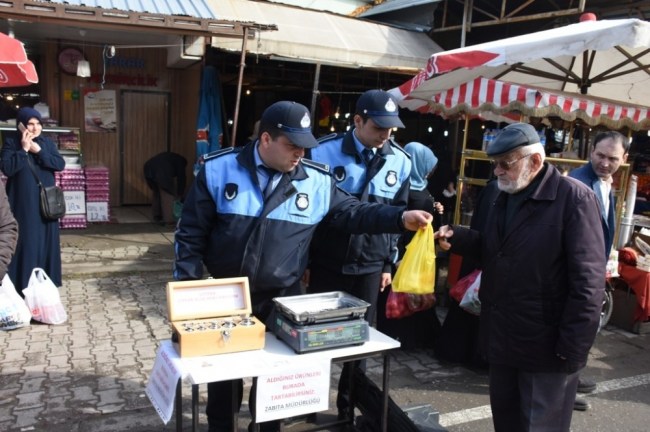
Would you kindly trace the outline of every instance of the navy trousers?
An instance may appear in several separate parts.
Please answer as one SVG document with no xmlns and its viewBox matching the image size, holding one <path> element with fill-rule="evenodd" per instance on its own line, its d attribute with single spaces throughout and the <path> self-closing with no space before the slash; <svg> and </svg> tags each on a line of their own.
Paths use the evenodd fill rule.
<svg viewBox="0 0 650 432">
<path fill-rule="evenodd" d="M 526 372 L 510 366 L 490 364 L 489 373 L 490 400 L 493 418 L 493 422 L 496 432 L 569 432 L 578 383 L 579 371 L 571 374 L 564 373 Z"/>
</svg>

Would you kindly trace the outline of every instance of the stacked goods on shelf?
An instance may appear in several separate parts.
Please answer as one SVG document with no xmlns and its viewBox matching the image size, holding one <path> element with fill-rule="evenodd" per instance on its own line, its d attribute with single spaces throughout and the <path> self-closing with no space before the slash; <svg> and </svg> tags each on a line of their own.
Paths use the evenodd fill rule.
<svg viewBox="0 0 650 432">
<path fill-rule="evenodd" d="M 65 170 L 55 173 L 56 184 L 63 189 L 66 203 L 66 215 L 60 219 L 60 227 L 63 229 L 79 229 L 87 227 L 85 196 L 85 177 L 84 170 L 78 165 L 72 165 L 66 164 Z"/>
<path fill-rule="evenodd" d="M 107 167 L 103 166 L 87 166 L 85 169 L 86 183 L 86 217 L 89 222 L 110 222 L 109 207 L 109 172 Z"/>
<path fill-rule="evenodd" d="M 80 145 L 79 138 L 77 134 L 73 132 L 63 133 L 58 134 L 58 147 L 60 151 L 65 151 L 69 150 L 71 151 L 80 152 Z"/>
</svg>

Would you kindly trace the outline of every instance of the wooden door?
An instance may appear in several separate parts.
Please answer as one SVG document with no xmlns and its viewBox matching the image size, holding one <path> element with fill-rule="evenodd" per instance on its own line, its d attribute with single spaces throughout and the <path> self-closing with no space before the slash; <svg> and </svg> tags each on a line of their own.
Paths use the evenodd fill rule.
<svg viewBox="0 0 650 432">
<path fill-rule="evenodd" d="M 170 109 L 169 104 L 170 95 L 166 92 L 122 91 L 121 96 L 121 152 L 121 167 L 122 175 L 120 186 L 121 205 L 143 205 L 151 203 L 151 193 L 144 180 L 143 169 L 144 163 L 152 156 L 170 149 L 169 130 Z"/>
</svg>

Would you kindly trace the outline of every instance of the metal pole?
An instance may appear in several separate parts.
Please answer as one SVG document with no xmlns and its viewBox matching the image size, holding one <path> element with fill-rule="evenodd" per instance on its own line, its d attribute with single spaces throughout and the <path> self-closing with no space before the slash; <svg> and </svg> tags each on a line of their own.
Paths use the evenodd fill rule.
<svg viewBox="0 0 650 432">
<path fill-rule="evenodd" d="M 312 95 L 311 108 L 310 113 L 311 111 L 311 120 L 313 133 L 316 135 L 318 131 L 318 125 L 315 116 L 317 98 L 319 93 L 319 80 L 320 76 L 321 64 L 316 62 L 315 77 L 313 87 Z"/>
<path fill-rule="evenodd" d="M 245 61 L 247 38 L 248 40 L 248 27 L 244 27 L 243 39 L 242 44 L 240 61 L 239 70 L 239 74 L 236 98 L 236 101 L 233 119 L 233 124 L 231 142 L 231 147 L 235 147 L 237 131 L 240 103 L 243 79 L 244 68 L 246 67 Z"/>
<path fill-rule="evenodd" d="M 457 225 L 461 223 L 461 207 L 462 195 L 464 187 L 465 175 L 465 154 L 468 137 L 469 123 L 469 115 L 467 115 L 465 121 L 465 128 L 462 146 L 462 152 L 461 156 L 460 169 L 458 178 L 456 190 L 456 200 L 453 220 L 453 224 Z M 459 121 L 456 121 L 457 126 Z"/>
<path fill-rule="evenodd" d="M 468 23 L 471 19 L 470 15 L 470 11 L 473 6 L 473 0 L 465 0 L 464 4 L 463 13 L 463 18 L 461 34 L 461 39 L 460 48 L 465 47 L 466 41 L 466 35 Z"/>
</svg>

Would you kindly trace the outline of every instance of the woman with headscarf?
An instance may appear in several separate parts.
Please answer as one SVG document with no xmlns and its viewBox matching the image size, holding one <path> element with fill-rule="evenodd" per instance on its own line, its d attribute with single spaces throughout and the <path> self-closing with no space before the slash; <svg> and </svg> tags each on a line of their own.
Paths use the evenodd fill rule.
<svg viewBox="0 0 650 432">
<path fill-rule="evenodd" d="M 0 155 L 0 168 L 8 178 L 6 185 L 10 206 L 19 227 L 19 236 L 15 254 L 9 266 L 8 273 L 18 292 L 22 295 L 22 290 L 26 288 L 33 269 L 38 266 L 44 270 L 56 286 L 62 286 L 62 278 L 59 227 L 59 220 L 46 220 L 40 214 L 40 190 L 35 174 L 45 187 L 55 185 L 54 172 L 63 170 L 66 163 L 59 153 L 56 144 L 50 139 L 42 136 L 41 114 L 32 108 L 24 107 L 18 111 L 16 120 L 17 132 L 7 134 Z"/>
<path fill-rule="evenodd" d="M 377 312 L 377 328 L 382 332 L 400 341 L 403 349 L 421 348 L 432 348 L 436 333 L 440 330 L 440 323 L 436 315 L 435 305 L 431 308 L 414 314 L 408 317 L 396 319 L 387 319 L 384 312 Z M 403 148 L 411 157 L 410 186 L 407 209 L 425 210 L 433 215 L 442 213 L 444 209 L 440 203 L 435 201 L 433 197 L 427 189 L 428 178 L 436 167 L 438 160 L 431 149 L 418 142 L 410 142 Z M 403 257 L 406 247 L 415 233 L 410 232 L 402 234 L 398 243 L 399 256 Z M 378 311 L 384 311 L 389 290 L 384 290 L 380 295 Z"/>
</svg>

